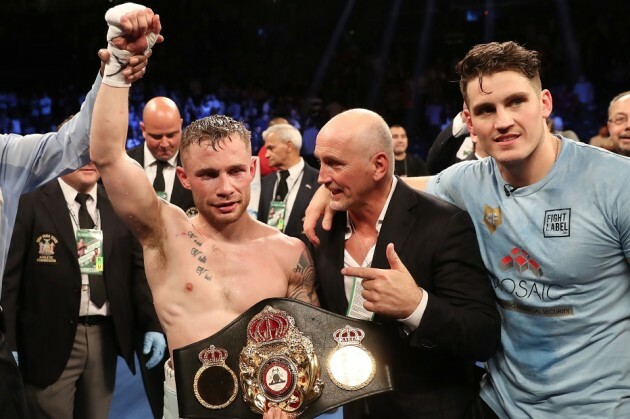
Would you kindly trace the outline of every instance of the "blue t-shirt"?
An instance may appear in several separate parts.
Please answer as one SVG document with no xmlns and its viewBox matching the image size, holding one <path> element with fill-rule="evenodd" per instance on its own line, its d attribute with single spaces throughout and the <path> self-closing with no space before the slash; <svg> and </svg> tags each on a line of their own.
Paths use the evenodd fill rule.
<svg viewBox="0 0 630 419">
<path fill-rule="evenodd" d="M 505 183 L 493 158 L 456 164 L 430 180 L 428 191 L 468 211 L 475 225 L 483 259 L 489 273 L 502 317 L 501 347 L 487 365 L 489 373 L 482 385 L 481 396 L 500 417 L 565 418 L 630 418 L 630 231 L 630 159 L 562 138 L 562 149 L 557 161 L 545 178 L 534 184 L 512 191 Z"/>
</svg>

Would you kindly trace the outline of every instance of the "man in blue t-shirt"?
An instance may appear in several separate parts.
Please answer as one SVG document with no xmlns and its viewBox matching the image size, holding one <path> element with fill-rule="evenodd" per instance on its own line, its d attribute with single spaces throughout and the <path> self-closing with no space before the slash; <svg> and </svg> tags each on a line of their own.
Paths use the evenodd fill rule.
<svg viewBox="0 0 630 419">
<path fill-rule="evenodd" d="M 431 179 L 409 179 L 411 183 L 467 210 L 474 222 L 483 258 L 496 294 L 502 317 L 501 347 L 487 365 L 488 373 L 482 383 L 480 406 L 488 417 L 514 418 L 531 417 L 538 418 L 561 417 L 575 418 L 630 417 L 630 211 L 630 191 L 626 186 L 630 177 L 630 160 L 605 151 L 551 135 L 544 122 L 553 109 L 550 91 L 541 88 L 539 55 L 512 42 L 494 43 L 476 45 L 457 66 L 466 107 L 463 113 L 470 131 L 492 158 L 456 164 Z M 313 208 L 307 211 L 305 230 L 312 237 L 313 214 L 319 212 Z"/>
</svg>

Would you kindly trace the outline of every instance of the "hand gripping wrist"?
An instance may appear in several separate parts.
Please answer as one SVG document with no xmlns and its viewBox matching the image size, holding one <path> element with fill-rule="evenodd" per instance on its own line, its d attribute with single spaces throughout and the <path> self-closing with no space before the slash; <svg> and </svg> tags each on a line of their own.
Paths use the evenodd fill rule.
<svg viewBox="0 0 630 419">
<path fill-rule="evenodd" d="M 109 26 L 107 35 L 108 47 L 110 54 L 110 58 L 105 67 L 103 81 L 103 83 L 113 87 L 128 87 L 131 83 L 127 81 L 122 73 L 128 64 L 130 59 L 134 55 L 130 52 L 116 47 L 112 42 L 113 39 L 125 35 L 120 23 L 121 19 L 125 14 L 138 10 L 143 10 L 147 7 L 133 3 L 124 3 L 108 10 L 105 15 L 105 19 Z M 158 38 L 158 34 L 151 32 L 146 35 L 148 47 L 143 54 L 147 54 Z"/>
</svg>

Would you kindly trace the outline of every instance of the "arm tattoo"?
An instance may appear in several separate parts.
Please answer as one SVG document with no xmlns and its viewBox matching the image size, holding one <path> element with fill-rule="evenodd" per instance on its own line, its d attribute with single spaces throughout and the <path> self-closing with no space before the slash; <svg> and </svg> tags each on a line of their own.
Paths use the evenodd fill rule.
<svg viewBox="0 0 630 419">
<path fill-rule="evenodd" d="M 319 306 L 319 300 L 316 293 L 316 276 L 313 261 L 309 252 L 306 248 L 302 253 L 295 268 L 294 268 L 290 278 L 288 297 L 291 298 L 303 301 L 315 306 Z"/>
</svg>

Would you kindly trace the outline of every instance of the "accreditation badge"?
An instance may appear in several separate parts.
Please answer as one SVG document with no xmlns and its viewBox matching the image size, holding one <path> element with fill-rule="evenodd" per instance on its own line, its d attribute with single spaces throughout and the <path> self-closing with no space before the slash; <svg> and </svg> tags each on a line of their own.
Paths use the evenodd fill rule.
<svg viewBox="0 0 630 419">
<path fill-rule="evenodd" d="M 349 317 L 364 320 L 372 320 L 375 314 L 365 309 L 364 304 L 365 300 L 362 295 L 363 288 L 362 283 L 362 278 L 354 277 L 352 290 L 346 314 Z"/>
<path fill-rule="evenodd" d="M 284 231 L 285 223 L 286 203 L 282 201 L 272 201 L 270 205 L 269 214 L 267 224 L 271 226 L 276 228 L 281 231 Z"/>
<path fill-rule="evenodd" d="M 227 350 L 212 345 L 199 353 L 199 360 L 202 364 L 195 376 L 193 383 L 193 389 L 196 397 L 200 404 L 209 409 L 222 409 L 229 405 L 235 400 L 238 390 L 237 378 L 234 372 L 226 365 L 225 361 L 228 356 Z"/>
<path fill-rule="evenodd" d="M 244 399 L 255 413 L 262 414 L 271 407 L 276 406 L 283 410 L 291 417 L 296 417 L 303 413 L 309 405 L 321 395 L 324 384 L 320 377 L 319 363 L 311 339 L 300 331 L 295 324 L 295 319 L 284 311 L 268 306 L 251 319 L 247 328 L 247 344 L 241 352 L 239 365 L 241 386 Z"/>
<path fill-rule="evenodd" d="M 339 387 L 346 390 L 358 390 L 368 385 L 374 377 L 376 370 L 376 364 L 372 355 L 361 343 L 365 336 L 365 332 L 361 329 L 346 325 L 344 328 L 336 330 L 332 336 L 339 346 L 330 353 L 327 363 L 327 371 L 332 382 Z"/>
<path fill-rule="evenodd" d="M 82 274 L 98 275 L 102 275 L 104 267 L 103 250 L 103 234 L 102 230 L 90 229 L 78 229 L 76 233 L 76 238 L 79 266 Z"/>
</svg>

